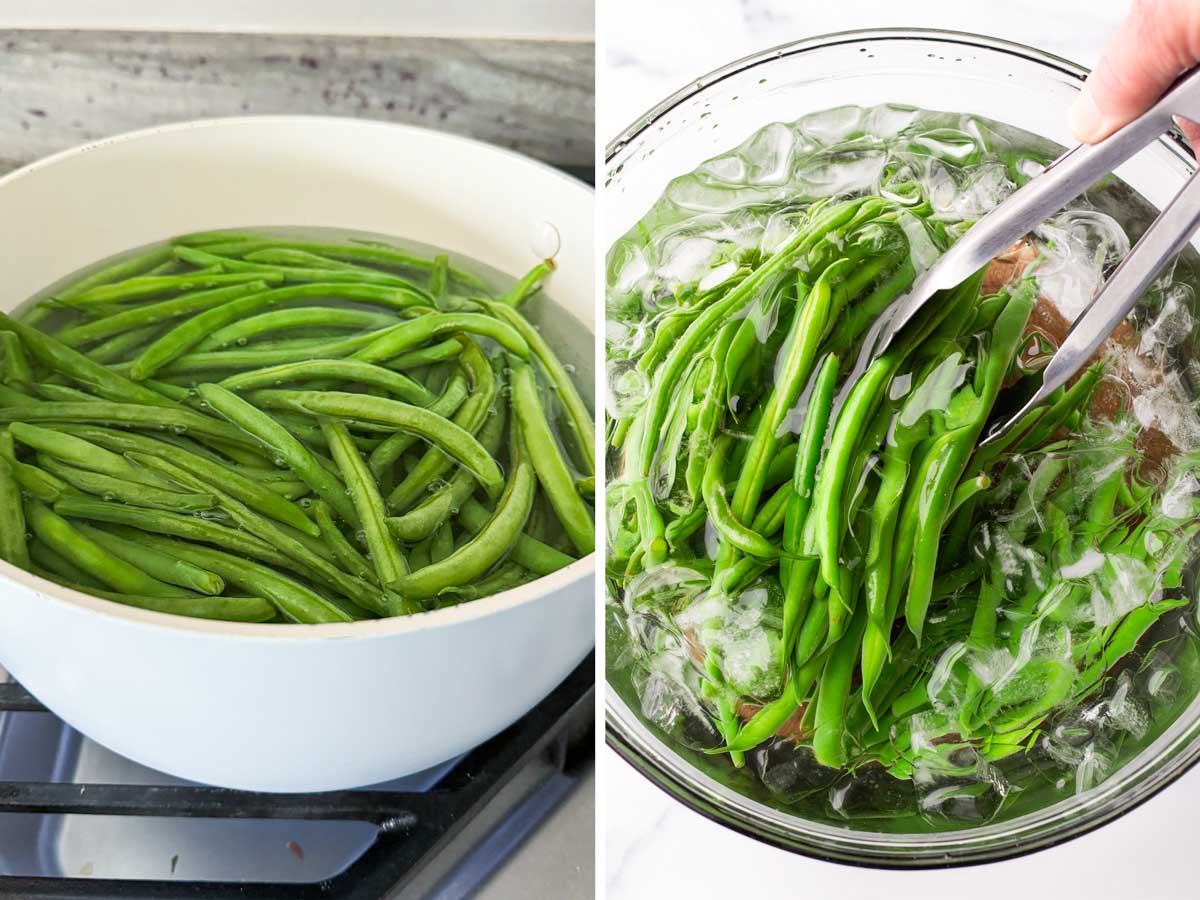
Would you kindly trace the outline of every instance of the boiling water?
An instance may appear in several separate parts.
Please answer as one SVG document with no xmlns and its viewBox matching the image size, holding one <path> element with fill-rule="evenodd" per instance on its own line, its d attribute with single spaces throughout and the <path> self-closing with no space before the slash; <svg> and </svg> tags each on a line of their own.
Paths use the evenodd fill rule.
<svg viewBox="0 0 1200 900">
<path fill-rule="evenodd" d="M 931 710 L 912 719 L 913 747 L 921 749 L 909 778 L 897 779 L 875 764 L 844 773 L 818 766 L 807 747 L 775 737 L 749 754 L 745 770 L 701 751 L 722 745 L 701 689 L 703 677 L 688 636 L 705 623 L 705 651 L 719 653 L 725 677 L 742 696 L 765 702 L 779 695 L 785 681 L 778 654 L 782 602 L 776 579 L 761 579 L 732 598 L 709 595 L 703 573 L 670 563 L 625 582 L 610 576 L 606 614 L 609 682 L 694 766 L 752 797 L 815 819 L 887 831 L 951 828 L 1019 815 L 1096 785 L 1160 733 L 1192 699 L 1200 682 L 1200 655 L 1194 627 L 1196 586 L 1191 566 L 1183 586 L 1190 602 L 1162 616 L 1096 692 L 1048 719 L 1027 751 L 990 762 L 971 747 L 946 743 L 961 692 L 947 658 L 930 675 Z M 607 264 L 607 408 L 613 421 L 634 415 L 646 398 L 650 383 L 636 365 L 662 320 L 690 287 L 705 291 L 731 277 L 744 254 L 769 255 L 790 238 L 800 211 L 814 201 L 866 194 L 887 196 L 891 185 L 913 181 L 953 238 L 1058 155 L 1062 149 L 1034 135 L 977 117 L 882 106 L 838 108 L 767 126 L 736 148 L 673 180 L 644 218 L 609 250 Z M 1120 342 L 1107 389 L 1119 395 L 1135 421 L 1095 432 L 1083 443 L 1075 477 L 1084 482 L 1105 472 L 1105 448 L 1134 440 L 1134 431 L 1157 429 L 1180 454 L 1147 454 L 1142 474 L 1161 486 L 1159 517 L 1182 525 L 1194 516 L 1200 479 L 1178 460 L 1200 450 L 1200 420 L 1194 400 L 1198 375 L 1194 287 L 1200 280 L 1200 258 L 1190 248 L 1158 280 L 1130 317 L 1136 337 Z M 1111 176 L 1034 233 L 1039 290 L 1068 322 L 1079 313 L 1157 213 L 1127 186 Z M 1162 573 L 1124 558 L 1085 555 L 1059 574 L 1089 585 L 1090 595 L 1077 609 L 1085 627 L 1103 628 L 1155 594 Z M 978 676 L 997 683 L 1069 653 L 1070 631 L 1048 629 L 1038 643 L 1001 657 L 971 657 L 965 647 L 948 648 Z M 1046 563 L 1013 550 L 1003 572 L 1010 587 L 1047 577 Z M 909 250 L 918 273 L 940 253 L 919 228 L 906 228 Z M 1007 487 L 1013 509 L 1044 457 L 1032 453 Z M 1003 559 L 1007 514 L 979 538 Z M 621 458 L 609 451 L 610 496 L 620 496 Z M 776 324 L 768 318 L 759 334 L 764 337 Z M 654 593 L 654 605 L 639 602 Z"/>
</svg>

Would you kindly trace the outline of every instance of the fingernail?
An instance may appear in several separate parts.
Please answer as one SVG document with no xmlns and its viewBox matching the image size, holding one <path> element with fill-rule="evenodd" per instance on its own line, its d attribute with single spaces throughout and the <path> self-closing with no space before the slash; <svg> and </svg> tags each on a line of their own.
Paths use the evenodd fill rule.
<svg viewBox="0 0 1200 900">
<path fill-rule="evenodd" d="M 1074 137 L 1081 142 L 1090 143 L 1102 137 L 1104 118 L 1086 86 L 1072 104 L 1069 114 L 1069 126 Z"/>
</svg>

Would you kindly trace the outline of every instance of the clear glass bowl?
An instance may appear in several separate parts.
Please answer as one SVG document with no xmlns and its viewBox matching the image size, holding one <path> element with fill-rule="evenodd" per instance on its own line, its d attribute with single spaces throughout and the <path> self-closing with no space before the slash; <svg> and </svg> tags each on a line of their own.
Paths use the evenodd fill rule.
<svg viewBox="0 0 1200 900">
<path fill-rule="evenodd" d="M 774 121 L 791 121 L 807 113 L 849 104 L 868 106 L 891 103 L 980 115 L 1070 146 L 1066 112 L 1087 71 L 1052 55 L 1007 42 L 961 33 L 896 29 L 840 33 L 793 43 L 736 62 L 703 77 L 656 106 L 608 145 L 604 198 L 606 247 L 629 229 L 661 195 L 668 182 Z M 1051 846 L 1095 828 L 1133 808 L 1178 778 L 1200 757 L 1200 706 L 1195 679 L 1187 684 L 1176 717 L 1121 753 L 1120 766 L 1097 786 L 1037 808 L 1036 803 L 1017 804 L 1017 814 L 984 825 L 935 827 L 917 815 L 841 822 L 800 817 L 712 757 L 667 744 L 642 717 L 630 684 L 620 671 L 610 669 L 606 709 L 608 743 L 654 783 L 706 817 L 776 846 L 830 860 L 886 867 L 929 867 L 992 861 Z M 1161 208 L 1180 188 L 1196 166 L 1178 134 L 1169 134 L 1134 157 L 1116 174 L 1155 208 Z"/>
</svg>

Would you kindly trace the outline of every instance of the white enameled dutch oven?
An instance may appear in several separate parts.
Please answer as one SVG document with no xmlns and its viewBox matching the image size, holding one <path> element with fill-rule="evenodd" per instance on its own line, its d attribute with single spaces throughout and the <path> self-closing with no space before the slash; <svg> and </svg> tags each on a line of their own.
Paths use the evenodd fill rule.
<svg viewBox="0 0 1200 900">
<path fill-rule="evenodd" d="M 408 774 L 460 754 L 506 727 L 544 698 L 587 654 L 594 643 L 594 557 L 590 557 L 523 587 L 461 606 L 404 618 L 339 625 L 245 625 L 193 620 L 133 609 L 64 589 L 0 561 L 0 662 L 42 702 L 82 733 L 135 761 L 194 781 L 267 791 L 313 791 L 365 785 Z M 457 252 L 514 276 L 527 271 L 549 232 L 561 236 L 557 269 L 549 284 L 557 349 L 588 378 L 593 356 L 593 191 L 536 161 L 491 146 L 426 130 L 356 120 L 313 117 L 255 117 L 190 123 L 148 130 L 91 144 L 44 160 L 0 179 L 0 308 L 10 310 L 53 282 L 105 257 L 181 233 L 207 229 L 279 225 L 342 228 L 409 238 Z"/>
</svg>

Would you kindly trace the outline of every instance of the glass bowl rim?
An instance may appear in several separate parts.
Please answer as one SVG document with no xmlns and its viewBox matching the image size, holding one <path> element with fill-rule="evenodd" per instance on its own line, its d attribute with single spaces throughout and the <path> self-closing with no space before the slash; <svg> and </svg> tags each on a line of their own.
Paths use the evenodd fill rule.
<svg viewBox="0 0 1200 900">
<path fill-rule="evenodd" d="M 658 788 L 711 821 L 772 846 L 828 862 L 883 869 L 933 869 L 985 864 L 1012 859 L 1057 846 L 1097 829 L 1145 803 L 1200 762 L 1200 695 L 1152 742 L 1096 787 L 1002 823 L 915 835 L 840 828 L 789 815 L 736 792 L 695 769 L 657 736 L 637 717 L 610 684 L 606 683 L 605 730 L 607 745 Z M 704 90 L 734 75 L 790 56 L 850 43 L 930 41 L 1005 53 L 1083 82 L 1090 70 L 1061 57 L 1014 41 L 954 30 L 898 27 L 850 30 L 817 35 L 766 48 L 716 68 L 666 97 L 620 132 L 605 148 L 605 164 L 608 168 L 624 149 L 663 117 Z M 1194 171 L 1197 164 L 1177 128 L 1157 140 Z"/>
</svg>

